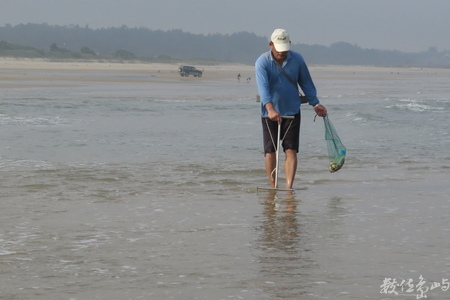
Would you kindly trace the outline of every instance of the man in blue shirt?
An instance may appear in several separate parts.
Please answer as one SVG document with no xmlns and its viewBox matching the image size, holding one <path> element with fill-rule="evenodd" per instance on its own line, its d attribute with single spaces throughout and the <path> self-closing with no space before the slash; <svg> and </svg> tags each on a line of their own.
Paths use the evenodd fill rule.
<svg viewBox="0 0 450 300">
<path fill-rule="evenodd" d="M 290 50 L 291 41 L 285 29 L 277 29 L 272 33 L 269 45 L 271 50 L 261 55 L 257 60 L 255 65 L 256 73 L 256 79 L 260 96 L 263 137 L 265 156 L 265 166 L 271 187 L 275 187 L 275 180 L 273 174 L 276 167 L 276 144 L 278 132 L 278 124 L 281 124 L 281 136 L 283 140 L 282 146 L 286 156 L 285 162 L 286 184 L 286 189 L 292 189 L 297 167 L 297 155 L 299 147 L 300 123 L 300 110 L 301 100 L 299 95 L 298 84 L 304 93 L 309 104 L 313 106 L 317 115 L 322 116 L 327 114 L 326 108 L 319 103 L 316 90 L 307 66 L 301 54 Z M 294 119 L 283 119 L 282 116 L 294 116 Z"/>
</svg>

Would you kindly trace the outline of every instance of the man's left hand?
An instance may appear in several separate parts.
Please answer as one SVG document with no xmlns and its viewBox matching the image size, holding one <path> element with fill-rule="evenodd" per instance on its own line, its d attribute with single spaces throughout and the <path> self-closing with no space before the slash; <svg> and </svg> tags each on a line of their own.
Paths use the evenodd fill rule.
<svg viewBox="0 0 450 300">
<path fill-rule="evenodd" d="M 327 109 L 322 105 L 320 104 L 316 106 L 315 105 L 314 109 L 317 115 L 321 117 L 325 116 L 327 113 Z"/>
</svg>

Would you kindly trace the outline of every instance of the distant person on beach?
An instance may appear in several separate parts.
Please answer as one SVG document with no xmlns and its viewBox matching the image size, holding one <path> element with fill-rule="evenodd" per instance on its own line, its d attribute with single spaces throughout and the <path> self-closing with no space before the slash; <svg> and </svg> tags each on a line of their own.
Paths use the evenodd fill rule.
<svg viewBox="0 0 450 300">
<path fill-rule="evenodd" d="M 249 83 L 250 83 L 251 79 L 251 77 L 247 77 L 246 82 Z"/>
<path fill-rule="evenodd" d="M 237 78 L 238 82 L 240 82 L 241 75 L 242 74 L 238 73 Z"/>
<path fill-rule="evenodd" d="M 292 189 L 297 167 L 297 154 L 299 149 L 300 129 L 301 118 L 300 111 L 301 100 L 299 96 L 298 84 L 304 93 L 308 102 L 314 109 L 317 115 L 322 117 L 327 114 L 326 108 L 319 103 L 315 86 L 311 77 L 307 66 L 301 54 L 290 50 L 291 43 L 289 35 L 284 29 L 276 29 L 272 34 L 269 44 L 270 50 L 259 57 L 255 62 L 256 78 L 260 99 L 265 159 L 265 166 L 271 187 L 275 187 L 274 171 L 276 166 L 276 145 L 279 122 L 281 126 L 281 136 L 283 140 L 282 146 L 285 153 L 285 162 L 284 167 L 286 175 L 286 189 Z M 294 119 L 282 119 L 281 116 L 294 116 Z"/>
</svg>

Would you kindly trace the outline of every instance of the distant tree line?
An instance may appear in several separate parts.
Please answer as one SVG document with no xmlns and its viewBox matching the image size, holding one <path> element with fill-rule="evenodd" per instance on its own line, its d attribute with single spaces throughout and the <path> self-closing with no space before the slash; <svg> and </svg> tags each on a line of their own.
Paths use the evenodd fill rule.
<svg viewBox="0 0 450 300">
<path fill-rule="evenodd" d="M 223 62 L 253 64 L 260 54 L 268 50 L 268 41 L 266 37 L 259 37 L 252 33 L 244 32 L 229 34 L 212 34 L 204 35 L 188 33 L 178 29 L 169 31 L 153 30 L 145 28 L 130 28 L 126 26 L 97 29 L 92 29 L 87 26 L 82 27 L 78 25 L 62 26 L 43 24 L 22 24 L 14 26 L 7 24 L 0 28 L 0 56 L 33 57 L 84 59 L 115 58 L 126 60 L 165 61 L 170 62 L 192 60 L 200 60 L 204 62 Z M 385 66 L 450 67 L 450 51 L 439 51 L 435 48 L 431 48 L 427 51 L 418 53 L 409 53 L 394 51 L 371 49 L 364 49 L 356 45 L 344 42 L 340 42 L 328 46 L 297 44 L 293 44 L 293 49 L 300 52 L 310 64 L 364 65 Z"/>
</svg>

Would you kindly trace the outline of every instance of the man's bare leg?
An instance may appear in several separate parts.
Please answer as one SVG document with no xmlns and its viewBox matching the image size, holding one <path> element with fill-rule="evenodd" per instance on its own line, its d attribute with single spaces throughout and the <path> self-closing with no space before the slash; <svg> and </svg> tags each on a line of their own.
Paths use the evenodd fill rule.
<svg viewBox="0 0 450 300">
<path fill-rule="evenodd" d="M 275 170 L 276 166 L 276 153 L 266 153 L 265 158 L 265 165 L 266 171 L 269 181 L 271 187 L 274 188 L 275 186 L 275 172 L 272 172 Z"/>
<path fill-rule="evenodd" d="M 292 189 L 295 176 L 297 168 L 297 154 L 296 150 L 293 150 L 289 149 L 285 151 L 286 157 L 285 163 L 286 181 L 286 188 L 288 189 Z"/>
</svg>

